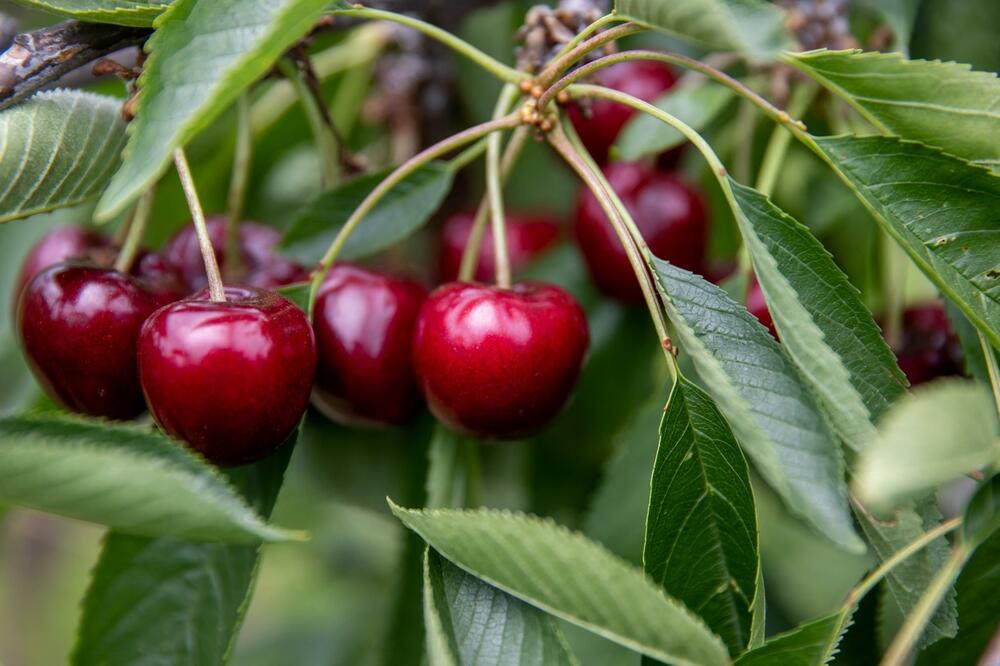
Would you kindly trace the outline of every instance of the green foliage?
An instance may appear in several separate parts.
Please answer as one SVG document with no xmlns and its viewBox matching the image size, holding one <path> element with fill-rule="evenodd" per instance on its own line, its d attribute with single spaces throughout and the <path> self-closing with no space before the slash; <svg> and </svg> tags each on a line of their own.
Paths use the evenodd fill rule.
<svg viewBox="0 0 1000 666">
<path fill-rule="evenodd" d="M 806 623 L 794 629 L 771 638 L 762 646 L 746 653 L 736 660 L 735 666 L 822 666 L 831 660 L 842 635 L 850 620 L 850 614 L 843 612 L 839 612 Z"/>
<path fill-rule="evenodd" d="M 110 178 L 118 162 L 118 156 L 125 142 L 125 125 L 120 116 L 121 102 L 115 98 L 79 91 L 58 90 L 37 94 L 27 101 L 0 112 L 0 210 L 0 222 L 7 222 L 54 209 L 76 205 L 97 197 Z"/>
<path fill-rule="evenodd" d="M 710 125 L 722 112 L 733 98 L 732 93 L 726 88 L 709 83 L 687 86 L 669 92 L 654 103 L 657 107 L 684 122 L 699 131 Z M 636 114 L 623 129 L 615 145 L 616 156 L 623 160 L 633 161 L 648 155 L 655 155 L 683 144 L 685 139 L 677 130 L 657 119 L 643 114 Z"/>
<path fill-rule="evenodd" d="M 82 21 L 108 23 L 128 26 L 147 27 L 152 25 L 154 21 L 165 9 L 172 0 L 13 0 L 25 6 Z"/>
<path fill-rule="evenodd" d="M 1000 473 L 982 482 L 974 494 L 965 510 L 963 529 L 964 540 L 971 548 L 975 548 L 988 539 L 1000 528 Z"/>
</svg>

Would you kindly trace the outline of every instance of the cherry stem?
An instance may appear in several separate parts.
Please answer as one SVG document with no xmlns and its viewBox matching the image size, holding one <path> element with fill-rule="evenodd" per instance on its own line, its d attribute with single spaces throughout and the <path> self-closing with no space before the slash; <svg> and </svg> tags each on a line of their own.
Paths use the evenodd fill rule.
<svg viewBox="0 0 1000 666">
<path fill-rule="evenodd" d="M 298 94 L 300 102 L 316 143 L 322 165 L 321 176 L 321 184 L 324 189 L 331 186 L 337 181 L 340 171 L 340 152 L 338 140 L 328 119 L 325 102 L 321 97 L 317 98 L 314 89 L 309 86 L 298 63 L 288 58 L 284 58 L 278 62 L 279 71 L 290 81 Z"/>
<path fill-rule="evenodd" d="M 144 236 L 151 210 L 154 196 L 154 189 L 150 187 L 140 198 L 130 217 L 128 224 L 128 230 L 115 261 L 114 269 L 125 274 L 130 271 Z"/>
<path fill-rule="evenodd" d="M 506 219 L 503 200 L 501 168 L 501 142 L 502 136 L 498 133 L 493 133 L 487 138 L 486 175 L 487 194 L 489 199 L 494 244 L 495 272 L 496 284 L 502 288 L 509 288 L 511 284 L 511 273 L 506 234 Z M 508 83 L 501 92 L 493 115 L 494 119 L 503 115 L 519 95 L 517 87 Z"/>
<path fill-rule="evenodd" d="M 771 196 L 775 188 L 780 167 L 783 162 L 792 138 L 792 134 L 784 128 L 783 124 L 773 129 L 762 160 L 756 183 L 756 189 L 766 196 Z M 809 108 L 819 89 L 818 85 L 810 81 L 793 90 L 786 112 L 792 117 L 801 116 Z"/>
<path fill-rule="evenodd" d="M 571 51 L 581 43 L 603 27 L 608 24 L 616 22 L 627 21 L 628 19 L 617 14 L 614 11 L 601 17 L 587 26 L 568 42 L 564 46 L 556 55 L 553 60 L 560 58 Z"/>
<path fill-rule="evenodd" d="M 237 105 L 237 129 L 234 159 L 227 204 L 226 235 L 226 261 L 225 272 L 228 279 L 241 275 L 243 268 L 243 261 L 239 230 L 252 161 L 252 129 L 248 96 L 245 94 L 240 96 Z"/>
<path fill-rule="evenodd" d="M 996 353 L 982 332 L 977 330 L 977 333 L 983 353 L 994 398 L 998 412 L 1000 416 L 1000 370 L 997 363 L 996 357 Z"/>
<path fill-rule="evenodd" d="M 581 43 L 549 62 L 536 79 L 536 83 L 543 88 L 549 88 L 555 80 L 580 59 L 592 51 L 608 43 L 629 35 L 645 31 L 645 27 L 632 23 L 628 23 L 598 34 Z M 546 107 L 541 103 L 543 99 L 547 101 L 552 97 L 546 98 L 542 95 L 537 108 L 541 110 Z"/>
<path fill-rule="evenodd" d="M 211 300 L 217 302 L 225 302 L 226 298 L 224 286 L 213 246 L 207 228 L 203 211 L 183 148 L 175 148 L 174 153 L 174 160 L 177 172 L 191 213 L 205 268 Z"/>
</svg>

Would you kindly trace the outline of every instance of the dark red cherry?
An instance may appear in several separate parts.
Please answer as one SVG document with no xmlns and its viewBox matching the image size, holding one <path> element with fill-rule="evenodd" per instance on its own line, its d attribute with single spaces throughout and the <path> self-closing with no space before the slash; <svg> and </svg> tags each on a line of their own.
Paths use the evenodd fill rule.
<svg viewBox="0 0 1000 666">
<path fill-rule="evenodd" d="M 900 368 L 914 386 L 940 377 L 964 374 L 964 362 L 960 342 L 951 327 L 943 303 L 929 303 L 904 310 L 900 338 L 896 351 Z"/>
<path fill-rule="evenodd" d="M 239 235 L 243 253 L 244 275 L 236 277 L 235 282 L 266 289 L 271 289 L 308 279 L 308 272 L 295 262 L 277 254 L 274 249 L 282 237 L 277 230 L 264 225 L 246 221 L 240 223 Z M 183 282 L 190 291 L 196 291 L 207 286 L 207 279 L 196 233 L 192 223 L 184 227 L 164 246 L 162 253 L 167 261 L 177 267 Z M 212 216 L 205 221 L 221 269 L 225 270 L 225 234 L 226 216 Z"/>
<path fill-rule="evenodd" d="M 552 218 L 542 215 L 507 214 L 506 233 L 509 257 L 512 271 L 516 271 L 529 265 L 531 261 L 555 244 L 559 235 L 559 225 Z M 475 211 L 462 211 L 451 216 L 443 225 L 439 261 L 439 278 L 444 282 L 457 279 L 463 254 L 473 227 Z M 481 245 L 474 279 L 483 282 L 493 281 L 495 269 L 493 236 L 487 226 Z"/>
<path fill-rule="evenodd" d="M 614 144 L 623 127 L 635 112 L 631 107 L 598 98 L 590 104 L 589 110 L 574 105 L 569 108 L 570 117 L 586 148 L 598 162 L 604 162 L 607 158 L 610 147 Z M 654 102 L 675 84 L 677 78 L 666 64 L 652 61 L 635 61 L 620 63 L 600 70 L 596 77 L 599 84 L 628 94 L 647 102 Z"/>
<path fill-rule="evenodd" d="M 653 254 L 690 271 L 703 274 L 707 240 L 707 217 L 704 203 L 697 191 L 675 177 L 635 163 L 612 163 L 604 168 L 605 175 L 627 208 Z M 575 236 L 595 283 L 608 295 L 626 302 L 636 302 L 642 299 L 641 290 L 624 249 L 598 202 L 589 189 L 584 188 L 578 198 L 574 223 Z"/>
<path fill-rule="evenodd" d="M 376 425 L 392 425 L 405 423 L 414 415 L 422 400 L 413 374 L 412 355 L 413 338 L 418 314 L 427 292 L 419 283 L 378 273 L 348 264 L 338 264 L 331 269 L 318 294 L 314 315 L 314 322 L 318 359 L 314 404 L 332 419 L 347 424 Z"/>
<path fill-rule="evenodd" d="M 533 433 L 552 419 L 566 401 L 576 381 L 589 341 L 586 317 L 571 295 L 556 286 L 536 283 L 519 284 L 510 289 L 468 283 L 450 283 L 436 289 L 424 303 L 419 316 L 414 343 L 414 365 L 419 385 L 432 411 L 439 420 L 460 433 L 485 438 L 516 438 Z"/>
<path fill-rule="evenodd" d="M 70 410 L 93 416 L 124 420 L 138 416 L 145 408 L 136 368 L 136 343 L 142 323 L 164 302 L 162 297 L 149 293 L 133 278 L 116 271 L 73 262 L 62 262 L 48 268 L 33 278 L 22 294 L 18 312 L 18 330 L 30 367 L 41 385 L 55 401 Z"/>
<path fill-rule="evenodd" d="M 106 236 L 79 226 L 62 226 L 54 229 L 41 238 L 28 252 L 25 257 L 15 284 L 14 301 L 15 305 L 24 288 L 32 278 L 43 270 L 57 263 L 71 259 L 85 257 L 92 249 L 109 247 L 110 243 Z"/>
<path fill-rule="evenodd" d="M 175 266 L 166 260 L 161 254 L 147 251 L 142 251 L 136 259 L 130 273 L 137 278 L 144 288 L 164 299 L 164 304 L 185 298 L 187 290 Z"/>
<path fill-rule="evenodd" d="M 746 296 L 746 308 L 760 323 L 766 327 L 774 338 L 778 340 L 778 334 L 764 296 L 762 289 L 756 279 L 751 279 L 748 285 Z"/>
<path fill-rule="evenodd" d="M 252 287 L 226 287 L 227 302 L 211 302 L 204 292 L 161 308 L 142 326 L 138 347 L 139 376 L 148 407 L 159 426 L 171 437 L 184 441 L 210 461 L 220 465 L 235 465 L 257 461 L 275 450 L 295 428 L 307 406 L 317 360 L 312 329 L 303 311 L 276 293 Z"/>
</svg>

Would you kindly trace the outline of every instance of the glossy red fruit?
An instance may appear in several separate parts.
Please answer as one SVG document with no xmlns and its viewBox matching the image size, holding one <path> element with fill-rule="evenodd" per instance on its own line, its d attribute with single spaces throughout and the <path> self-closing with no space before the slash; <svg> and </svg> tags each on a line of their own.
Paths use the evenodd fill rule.
<svg viewBox="0 0 1000 666">
<path fill-rule="evenodd" d="M 140 252 L 134 263 L 131 272 L 148 291 L 163 298 L 164 304 L 178 300 L 184 297 L 187 291 L 186 287 L 182 281 L 176 268 L 159 253 L 149 252 Z"/>
<path fill-rule="evenodd" d="M 614 144 L 623 127 L 635 112 L 632 108 L 615 102 L 599 99 L 590 103 L 589 112 L 578 106 L 570 106 L 569 114 L 575 128 L 588 151 L 599 162 L 604 162 L 607 158 L 610 147 Z M 652 61 L 635 61 L 620 63 L 600 70 L 596 77 L 599 84 L 628 94 L 647 102 L 654 102 L 676 83 L 675 75 L 666 64 Z"/>
<path fill-rule="evenodd" d="M 507 214 L 506 231 L 509 258 L 512 272 L 526 267 L 533 260 L 555 244 L 558 239 L 560 228 L 557 222 L 551 218 L 543 215 Z M 457 279 L 463 254 L 474 224 L 475 211 L 462 211 L 451 216 L 443 225 L 439 261 L 439 278 L 444 282 Z M 474 280 L 485 282 L 493 281 L 495 272 L 495 260 L 492 234 L 488 227 L 482 239 Z"/>
<path fill-rule="evenodd" d="M 160 309 L 142 326 L 138 347 L 139 376 L 149 409 L 157 423 L 168 435 L 185 442 L 211 462 L 221 465 L 235 465 L 257 461 L 275 450 L 295 428 L 307 406 L 317 360 L 312 330 L 304 313 L 290 301 L 273 292 L 251 287 L 226 287 L 227 302 L 212 302 L 204 292 Z"/>
<path fill-rule="evenodd" d="M 136 344 L 142 323 L 165 301 L 162 297 L 149 293 L 133 278 L 116 271 L 73 262 L 63 262 L 50 267 L 34 277 L 22 294 L 18 312 L 18 330 L 29 364 L 36 378 L 53 400 L 72 411 L 113 419 L 131 419 L 143 412 L 145 407 L 137 373 Z"/>
<path fill-rule="evenodd" d="M 293 261 L 277 254 L 275 248 L 281 237 L 278 231 L 270 227 L 252 222 L 241 222 L 239 234 L 243 256 L 244 275 L 238 276 L 235 282 L 266 289 L 271 289 L 308 279 L 308 271 Z M 193 224 L 187 224 L 163 248 L 162 255 L 178 269 L 183 282 L 191 292 L 204 288 L 208 284 L 196 233 Z M 226 216 L 212 216 L 205 221 L 221 269 L 225 271 L 225 234 Z"/>
<path fill-rule="evenodd" d="M 332 419 L 347 424 L 374 425 L 393 425 L 405 423 L 414 415 L 422 400 L 413 373 L 412 356 L 413 338 L 419 310 L 428 292 L 419 283 L 378 273 L 348 264 L 338 264 L 331 269 L 318 294 L 314 315 L 314 322 L 318 359 L 314 404 Z"/>
<path fill-rule="evenodd" d="M 693 188 L 673 176 L 634 163 L 613 163 L 604 168 L 605 175 L 627 208 L 653 254 L 685 269 L 703 274 L 707 240 L 707 219 L 705 206 L 701 197 Z M 639 302 L 643 295 L 624 249 L 600 205 L 589 189 L 584 188 L 578 198 L 574 222 L 575 236 L 595 282 L 608 295 L 626 302 Z"/>
<path fill-rule="evenodd" d="M 576 381 L 589 341 L 586 317 L 571 295 L 556 286 L 534 283 L 519 284 L 510 289 L 468 283 L 450 283 L 436 289 L 424 303 L 419 316 L 414 343 L 414 365 L 420 387 L 431 410 L 439 420 L 460 433 L 485 438 L 516 438 L 533 433 L 552 419 L 566 401 Z"/>
<path fill-rule="evenodd" d="M 57 263 L 71 259 L 83 257 L 93 249 L 108 247 L 110 243 L 106 236 L 79 226 L 62 226 L 54 229 L 40 239 L 28 252 L 25 257 L 15 284 L 14 299 L 15 304 L 22 291 L 31 279 L 45 269 Z"/>
<path fill-rule="evenodd" d="M 900 341 L 896 351 L 900 368 L 914 386 L 940 377 L 964 374 L 963 354 L 959 340 L 952 330 L 943 303 L 928 303 L 907 309 L 903 314 Z"/>
<path fill-rule="evenodd" d="M 778 339 L 778 334 L 761 288 L 756 279 L 751 279 L 747 289 L 746 300 L 746 309 L 762 324 L 767 327 L 773 338 Z"/>
</svg>

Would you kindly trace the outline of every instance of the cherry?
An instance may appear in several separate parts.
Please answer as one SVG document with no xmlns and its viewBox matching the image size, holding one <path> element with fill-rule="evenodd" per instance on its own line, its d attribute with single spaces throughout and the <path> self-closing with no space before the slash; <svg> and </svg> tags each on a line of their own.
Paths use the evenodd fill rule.
<svg viewBox="0 0 1000 666">
<path fill-rule="evenodd" d="M 282 236 L 276 229 L 252 222 L 240 222 L 239 232 L 245 275 L 237 281 L 243 284 L 267 289 L 271 289 L 308 279 L 308 272 L 296 263 L 275 253 L 275 247 Z M 162 251 L 165 258 L 177 268 L 184 283 L 191 292 L 204 288 L 208 283 L 196 233 L 193 224 L 188 224 L 166 243 Z M 207 219 L 206 223 L 220 268 L 224 271 L 226 236 L 226 216 L 214 216 Z"/>
<path fill-rule="evenodd" d="M 896 351 L 900 368 L 914 386 L 940 377 L 964 374 L 964 364 L 961 346 L 950 325 L 944 305 L 940 303 L 928 303 L 909 308 L 903 312 L 901 336 Z"/>
<path fill-rule="evenodd" d="M 392 277 L 348 264 L 337 264 L 331 270 L 318 293 L 314 318 L 318 361 L 314 404 L 332 419 L 346 424 L 389 425 L 405 423 L 414 415 L 421 402 L 412 368 L 412 344 L 418 313 L 427 293 L 424 287 L 414 281 Z"/>
<path fill-rule="evenodd" d="M 32 278 L 48 267 L 65 260 L 83 257 L 93 249 L 109 247 L 110 243 L 106 237 L 98 233 L 79 226 L 61 226 L 55 228 L 44 236 L 29 250 L 24 259 L 15 284 L 14 299 L 15 304 L 24 288 Z"/>
<path fill-rule="evenodd" d="M 592 102 L 588 111 L 576 106 L 569 107 L 569 114 L 575 128 L 588 151 L 600 163 L 607 159 L 609 150 L 616 140 L 622 129 L 635 112 L 632 108 L 612 101 L 599 99 Z M 632 61 L 617 64 L 601 70 L 596 74 L 597 83 L 628 94 L 647 102 L 654 102 L 675 84 L 677 78 L 666 64 L 652 61 Z"/>
<path fill-rule="evenodd" d="M 612 163 L 604 168 L 605 175 L 630 213 L 653 254 L 688 270 L 703 274 L 707 240 L 707 216 L 701 196 L 692 188 L 675 177 L 635 163 Z M 636 302 L 642 299 L 641 290 L 624 249 L 598 202 L 590 191 L 584 188 L 578 198 L 574 223 L 576 238 L 595 282 L 608 295 L 627 302 Z"/>
<path fill-rule="evenodd" d="M 509 259 L 513 272 L 525 267 L 534 259 L 555 244 L 559 235 L 559 225 L 552 218 L 542 215 L 515 214 L 506 215 L 506 233 Z M 475 217 L 475 211 L 461 211 L 449 217 L 443 225 L 439 261 L 439 276 L 442 281 L 457 280 L 463 254 L 471 233 Z M 481 243 L 474 279 L 483 282 L 492 280 L 495 270 L 493 237 L 488 227 Z"/>
<path fill-rule="evenodd" d="M 746 308 L 760 323 L 766 327 L 774 338 L 778 340 L 778 334 L 761 288 L 757 280 L 754 278 L 749 281 L 746 296 Z"/>
<path fill-rule="evenodd" d="M 140 328 L 145 320 L 168 299 L 145 290 L 138 280 L 114 270 L 100 268 L 78 262 L 61 262 L 44 270 L 33 278 L 22 293 L 18 313 L 18 330 L 32 371 L 47 393 L 58 403 L 70 410 L 90 415 L 124 420 L 134 418 L 144 411 L 144 403 L 137 373 L 136 348 Z"/>
<path fill-rule="evenodd" d="M 581 308 L 567 292 L 553 285 L 526 282 L 507 289 L 490 286 L 453 282 L 437 288 L 426 300 L 419 315 L 414 342 L 414 365 L 419 385 L 433 413 L 441 421 L 460 433 L 485 438 L 509 439 L 528 435 L 545 425 L 562 407 L 575 384 L 589 340 L 587 321 Z"/>
<path fill-rule="evenodd" d="M 304 313 L 290 301 L 273 292 L 253 287 L 226 287 L 227 302 L 208 301 L 206 291 L 158 310 L 142 327 L 138 343 L 139 376 L 147 404 L 156 422 L 168 435 L 186 442 L 210 461 L 222 465 L 236 465 L 260 460 L 278 447 L 293 430 L 307 407 L 316 363 L 316 353 L 312 330 Z"/>
</svg>

